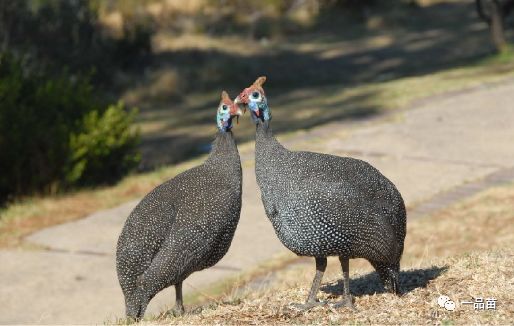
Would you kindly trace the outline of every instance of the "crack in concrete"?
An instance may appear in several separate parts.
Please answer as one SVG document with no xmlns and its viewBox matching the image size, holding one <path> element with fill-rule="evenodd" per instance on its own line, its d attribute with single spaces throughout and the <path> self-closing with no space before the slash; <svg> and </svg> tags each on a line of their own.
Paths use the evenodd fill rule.
<svg viewBox="0 0 514 326">
<path fill-rule="evenodd" d="M 470 197 L 484 190 L 514 181 L 514 167 L 501 169 L 494 172 L 478 180 L 462 184 L 448 191 L 442 192 L 434 196 L 427 200 L 417 204 L 412 209 L 408 209 L 408 219 L 418 218 L 432 214 L 439 210 L 449 206 L 462 200 Z"/>
</svg>

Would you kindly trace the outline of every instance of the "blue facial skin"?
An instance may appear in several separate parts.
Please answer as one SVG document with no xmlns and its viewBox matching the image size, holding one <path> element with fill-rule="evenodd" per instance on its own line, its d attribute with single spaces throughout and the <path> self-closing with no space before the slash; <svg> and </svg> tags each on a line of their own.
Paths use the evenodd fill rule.
<svg viewBox="0 0 514 326">
<path fill-rule="evenodd" d="M 266 98 L 264 96 L 259 96 L 261 97 L 257 100 L 251 97 L 248 103 L 248 108 L 251 110 L 254 123 L 258 123 L 259 120 L 265 122 L 263 121 L 267 121 L 271 120 L 271 115 L 270 110 L 267 104 Z M 257 116 L 256 112 L 259 112 L 259 116 Z"/>
<path fill-rule="evenodd" d="M 228 108 L 224 110 L 225 109 L 221 108 L 218 111 L 216 118 L 217 122 L 218 129 L 223 132 L 226 132 L 231 130 L 232 126 L 232 118 L 228 109 Z"/>
</svg>

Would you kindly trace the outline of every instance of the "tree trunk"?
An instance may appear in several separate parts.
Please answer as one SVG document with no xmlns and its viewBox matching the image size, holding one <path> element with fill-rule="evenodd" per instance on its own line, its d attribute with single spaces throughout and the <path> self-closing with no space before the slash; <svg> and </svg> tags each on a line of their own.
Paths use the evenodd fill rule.
<svg viewBox="0 0 514 326">
<path fill-rule="evenodd" d="M 502 10 L 503 10 L 503 15 L 504 18 L 508 16 L 514 9 L 514 0 L 508 0 L 504 2 Z"/>
<path fill-rule="evenodd" d="M 497 51 L 497 52 L 501 52 L 505 50 L 507 45 L 504 32 L 503 11 L 500 3 L 496 0 L 491 2 L 491 18 L 490 29 L 493 43 Z"/>
<path fill-rule="evenodd" d="M 475 0 L 476 10 L 480 18 L 486 22 L 489 26 L 491 23 L 491 17 L 487 14 L 486 13 L 484 9 L 485 9 L 483 5 L 482 0 Z"/>
</svg>

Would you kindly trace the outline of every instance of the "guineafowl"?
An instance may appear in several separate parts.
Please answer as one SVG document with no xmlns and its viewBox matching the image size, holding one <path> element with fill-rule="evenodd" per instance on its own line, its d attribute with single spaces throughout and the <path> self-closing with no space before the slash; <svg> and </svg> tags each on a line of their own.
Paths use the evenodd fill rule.
<svg viewBox="0 0 514 326">
<path fill-rule="evenodd" d="M 368 163 L 357 159 L 310 152 L 297 152 L 287 150 L 274 138 L 270 124 L 271 113 L 262 85 L 267 78 L 261 76 L 249 87 L 244 89 L 234 102 L 250 109 L 252 119 L 256 125 L 255 169 L 265 211 L 282 243 L 289 249 L 298 255 L 315 257 L 316 273 L 306 303 L 295 305 L 301 309 L 307 309 L 319 304 L 316 297 L 327 263 L 327 256 L 338 256 L 343 270 L 344 298 L 334 307 L 346 306 L 354 308 L 349 290 L 349 258 L 366 258 L 377 271 L 386 288 L 392 292 L 399 293 L 398 278 L 406 231 L 406 211 L 403 199 L 394 184 Z"/>
<path fill-rule="evenodd" d="M 231 130 L 233 117 L 241 115 L 241 111 L 231 100 L 224 91 L 216 115 L 218 131 L 211 153 L 204 163 L 182 173 L 157 187 L 144 197 L 128 217 L 118 241 L 116 259 L 117 274 L 125 299 L 127 317 L 138 320 L 142 317 L 150 300 L 159 292 L 174 284 L 176 292 L 176 302 L 173 314 L 180 314 L 184 312 L 182 297 L 182 283 L 191 273 L 213 266 L 225 255 L 229 248 L 240 217 L 242 188 L 242 174 L 240 158 Z"/>
</svg>

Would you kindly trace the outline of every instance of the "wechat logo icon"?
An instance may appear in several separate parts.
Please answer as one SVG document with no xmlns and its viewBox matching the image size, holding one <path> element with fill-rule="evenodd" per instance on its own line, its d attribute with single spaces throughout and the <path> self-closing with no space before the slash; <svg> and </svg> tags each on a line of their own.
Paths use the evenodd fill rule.
<svg viewBox="0 0 514 326">
<path fill-rule="evenodd" d="M 448 296 L 444 295 L 441 295 L 437 300 L 437 304 L 442 308 L 446 309 L 448 311 L 454 311 L 456 306 L 455 302 L 451 300 Z"/>
</svg>

